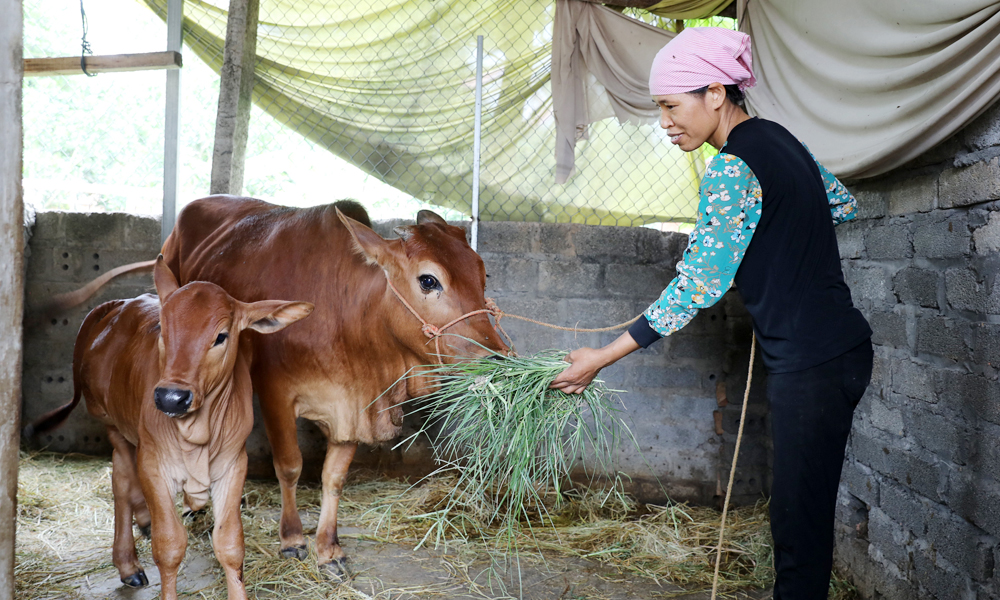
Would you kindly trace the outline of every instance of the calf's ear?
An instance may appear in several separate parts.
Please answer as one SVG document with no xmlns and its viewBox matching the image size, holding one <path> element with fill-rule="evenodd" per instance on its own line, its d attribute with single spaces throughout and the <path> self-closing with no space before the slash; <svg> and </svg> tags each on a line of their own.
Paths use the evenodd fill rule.
<svg viewBox="0 0 1000 600">
<path fill-rule="evenodd" d="M 173 273 L 166 264 L 163 255 L 159 254 L 153 269 L 154 283 L 161 305 L 173 293 L 180 287 Z"/>
<path fill-rule="evenodd" d="M 342 213 L 338 208 L 336 213 L 351 235 L 356 251 L 364 257 L 369 264 L 379 264 L 385 257 L 388 251 L 388 242 L 370 228 L 351 218 Z"/>
<path fill-rule="evenodd" d="M 306 302 L 290 302 L 273 300 L 250 303 L 243 303 L 242 308 L 245 327 L 266 334 L 280 331 L 289 325 L 306 317 L 314 310 L 314 304 Z"/>
</svg>

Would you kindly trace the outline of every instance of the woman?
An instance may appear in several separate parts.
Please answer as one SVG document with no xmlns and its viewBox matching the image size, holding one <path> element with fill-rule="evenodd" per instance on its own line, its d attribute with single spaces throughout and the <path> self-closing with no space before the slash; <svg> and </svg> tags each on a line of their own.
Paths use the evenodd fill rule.
<svg viewBox="0 0 1000 600">
<path fill-rule="evenodd" d="M 775 600 L 815 600 L 827 598 L 832 559 L 835 504 L 844 455 L 854 409 L 870 381 L 873 355 L 870 326 L 853 304 L 841 270 L 834 225 L 856 217 L 856 200 L 793 135 L 776 123 L 749 117 L 741 106 L 744 90 L 754 85 L 749 36 L 722 28 L 691 28 L 683 31 L 658 53 L 651 68 L 650 89 L 672 143 L 690 153 L 707 142 L 721 152 L 711 161 L 701 183 L 698 219 L 677 274 L 661 296 L 625 334 L 601 349 L 580 348 L 566 358 L 572 364 L 553 381 L 552 387 L 579 394 L 605 366 L 682 328 L 702 309 L 712 305 L 735 283 L 751 316 L 768 377 L 774 456 L 770 511 L 775 550 Z"/>
</svg>

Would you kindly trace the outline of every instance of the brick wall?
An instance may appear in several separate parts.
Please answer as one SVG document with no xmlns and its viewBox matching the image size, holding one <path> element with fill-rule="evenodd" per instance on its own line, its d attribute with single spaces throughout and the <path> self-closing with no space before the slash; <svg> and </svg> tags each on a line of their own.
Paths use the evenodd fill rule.
<svg viewBox="0 0 1000 600">
<path fill-rule="evenodd" d="M 876 354 L 873 381 L 857 412 L 844 471 L 838 514 L 838 564 L 855 580 L 864 598 L 965 600 L 1000 598 L 996 561 L 1000 556 L 1000 383 L 997 378 L 1000 356 L 1000 135 L 1000 109 L 994 108 L 952 139 L 911 164 L 879 178 L 850 186 L 860 200 L 861 219 L 838 228 L 844 270 L 855 299 L 873 326 Z"/>
<path fill-rule="evenodd" d="M 634 354 L 602 373 L 610 386 L 628 390 L 623 399 L 642 453 L 623 445 L 617 457 L 620 468 L 633 478 L 632 491 L 646 500 L 662 500 L 664 488 L 675 499 L 711 504 L 725 484 L 742 398 L 750 336 L 749 319 L 737 296 L 730 293 L 714 308 L 704 311 L 683 331 Z M 488 292 L 505 311 L 557 324 L 599 327 L 626 321 L 646 308 L 674 276 L 674 266 L 686 246 L 687 236 L 645 229 L 528 223 L 484 223 L 480 231 L 480 249 L 488 271 Z M 52 294 L 74 289 L 102 272 L 119 265 L 154 257 L 159 249 L 159 222 L 129 215 L 39 213 L 32 232 L 27 282 L 28 311 Z M 26 422 L 71 399 L 71 349 L 80 323 L 89 310 L 107 299 L 134 296 L 152 289 L 149 275 L 119 279 L 84 306 L 46 322 L 34 323 L 26 333 L 24 372 L 24 413 Z M 766 406 L 762 403 L 765 376 L 759 364 L 736 489 L 737 501 L 756 501 L 768 488 Z M 546 349 L 604 345 L 621 332 L 574 335 L 510 319 L 502 322 L 521 353 Z M 66 425 L 41 441 L 53 450 L 101 454 L 111 453 L 102 428 L 80 407 Z M 387 446 L 360 449 L 354 464 L 394 473 L 426 472 L 430 466 L 427 444 L 418 444 L 403 452 Z M 321 433 L 309 423 L 301 420 L 299 434 L 305 460 L 305 477 L 317 477 L 326 446 Z M 271 475 L 270 449 L 259 425 L 248 440 L 251 476 Z M 376 223 L 376 229 L 388 238 L 397 222 Z"/>
</svg>

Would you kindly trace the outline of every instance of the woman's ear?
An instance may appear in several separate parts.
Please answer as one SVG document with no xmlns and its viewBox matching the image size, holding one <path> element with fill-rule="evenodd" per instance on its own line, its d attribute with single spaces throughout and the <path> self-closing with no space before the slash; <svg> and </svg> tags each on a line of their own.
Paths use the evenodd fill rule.
<svg viewBox="0 0 1000 600">
<path fill-rule="evenodd" d="M 708 98 L 711 108 L 717 110 L 722 107 L 725 103 L 727 95 L 725 88 L 720 82 L 714 82 L 708 86 L 707 93 Z"/>
</svg>

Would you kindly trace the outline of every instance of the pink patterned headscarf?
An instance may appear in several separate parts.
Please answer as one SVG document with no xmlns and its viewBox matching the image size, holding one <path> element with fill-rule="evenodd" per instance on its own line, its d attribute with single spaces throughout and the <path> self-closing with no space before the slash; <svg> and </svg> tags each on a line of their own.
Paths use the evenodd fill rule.
<svg viewBox="0 0 1000 600">
<path fill-rule="evenodd" d="M 651 67 L 649 86 L 651 95 L 655 96 L 690 92 L 716 82 L 726 85 L 736 84 L 743 91 L 757 84 L 752 69 L 751 43 L 749 35 L 728 29 L 715 27 L 686 28 L 658 52 Z"/>
</svg>

